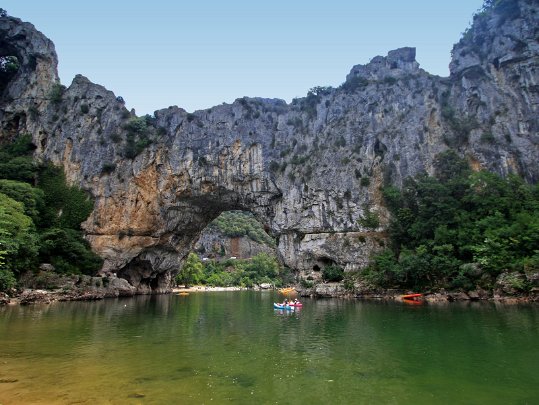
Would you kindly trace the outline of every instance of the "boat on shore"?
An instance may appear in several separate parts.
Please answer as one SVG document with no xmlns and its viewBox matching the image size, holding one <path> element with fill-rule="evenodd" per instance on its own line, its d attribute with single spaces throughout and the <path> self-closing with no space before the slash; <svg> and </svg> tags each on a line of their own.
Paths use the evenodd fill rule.
<svg viewBox="0 0 539 405">
<path fill-rule="evenodd" d="M 424 303 L 424 301 L 423 294 L 419 293 L 413 293 L 411 294 L 407 294 L 400 296 L 403 301 L 403 302 L 416 304 L 420 304 Z"/>
</svg>

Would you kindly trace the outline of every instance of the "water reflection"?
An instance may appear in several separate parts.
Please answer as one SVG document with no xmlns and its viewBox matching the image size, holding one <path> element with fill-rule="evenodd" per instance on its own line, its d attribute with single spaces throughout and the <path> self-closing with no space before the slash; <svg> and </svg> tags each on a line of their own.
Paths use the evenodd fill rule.
<svg viewBox="0 0 539 405">
<path fill-rule="evenodd" d="M 81 401 L 119 403 L 141 400 L 158 403 L 197 403 L 233 401 L 240 403 L 349 403 L 353 397 L 360 403 L 383 402 L 467 402 L 536 402 L 539 371 L 539 354 L 536 349 L 539 309 L 533 306 L 500 306 L 476 303 L 414 306 L 341 300 L 303 300 L 304 307 L 292 311 L 272 309 L 277 296 L 271 292 L 194 293 L 188 296 L 142 296 L 134 298 L 0 309 L 0 363 L 0 378 L 17 381 L 0 385 L 0 397 L 6 403 L 65 403 Z"/>
</svg>

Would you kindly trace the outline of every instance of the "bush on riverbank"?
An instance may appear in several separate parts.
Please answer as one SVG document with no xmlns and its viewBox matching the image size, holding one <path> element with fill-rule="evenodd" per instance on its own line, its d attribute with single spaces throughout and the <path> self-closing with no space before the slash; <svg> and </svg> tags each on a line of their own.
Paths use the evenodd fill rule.
<svg viewBox="0 0 539 405">
<path fill-rule="evenodd" d="M 454 289 L 471 289 L 476 286 L 489 289 L 494 288 L 497 276 L 506 271 L 528 273 L 539 272 L 539 186 L 526 184 L 523 180 L 511 174 L 506 180 L 495 174 L 484 171 L 472 172 L 464 161 L 453 152 L 440 154 L 435 164 L 435 176 L 420 175 L 406 181 L 401 191 L 392 186 L 384 189 L 385 201 L 392 214 L 390 228 L 391 247 L 374 257 L 364 273 L 364 278 L 373 284 L 385 288 L 401 287 L 419 289 L 434 287 L 442 287 Z M 519 289 L 525 292 L 530 286 L 521 282 Z"/>
</svg>

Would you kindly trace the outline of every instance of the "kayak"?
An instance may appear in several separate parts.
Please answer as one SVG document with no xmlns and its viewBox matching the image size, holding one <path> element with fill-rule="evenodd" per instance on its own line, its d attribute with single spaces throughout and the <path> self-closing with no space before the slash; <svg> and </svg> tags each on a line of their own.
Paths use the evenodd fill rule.
<svg viewBox="0 0 539 405">
<path fill-rule="evenodd" d="M 286 305 L 275 303 L 274 304 L 274 309 L 282 309 L 291 310 L 295 308 L 289 305 Z"/>
<path fill-rule="evenodd" d="M 423 294 L 415 293 L 417 294 L 410 294 L 402 295 L 401 298 L 403 302 L 408 303 L 421 304 L 424 302 L 423 299 Z"/>
<path fill-rule="evenodd" d="M 423 294 L 415 293 L 417 294 L 412 294 L 402 295 L 401 298 L 405 300 L 415 300 L 423 296 Z"/>
<path fill-rule="evenodd" d="M 289 306 L 294 307 L 301 307 L 303 306 L 302 303 L 290 303 Z"/>
</svg>

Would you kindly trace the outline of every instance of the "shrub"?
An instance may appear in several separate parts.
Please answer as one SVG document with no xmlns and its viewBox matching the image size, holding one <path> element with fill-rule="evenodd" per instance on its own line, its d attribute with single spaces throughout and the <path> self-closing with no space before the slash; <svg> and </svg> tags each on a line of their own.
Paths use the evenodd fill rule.
<svg viewBox="0 0 539 405">
<path fill-rule="evenodd" d="M 341 135 L 335 142 L 335 146 L 338 147 L 345 147 L 347 144 L 346 139 Z"/>
<path fill-rule="evenodd" d="M 340 267 L 336 265 L 328 265 L 322 269 L 322 279 L 328 282 L 339 282 L 343 280 L 344 276 L 344 270 Z"/>
<path fill-rule="evenodd" d="M 358 90 L 364 89 L 369 83 L 369 82 L 366 78 L 358 76 L 356 76 L 348 80 L 339 87 L 346 93 L 353 93 L 357 91 Z"/>
<path fill-rule="evenodd" d="M 495 138 L 492 132 L 483 132 L 480 139 L 482 143 L 487 143 L 491 144 L 495 143 Z"/>
<path fill-rule="evenodd" d="M 302 278 L 300 281 L 300 285 L 304 288 L 312 288 L 314 286 L 314 282 L 310 280 L 307 280 Z"/>
<path fill-rule="evenodd" d="M 132 117 L 134 118 L 130 118 L 126 124 L 124 124 L 124 129 L 126 129 L 129 133 L 139 135 L 144 133 L 147 131 L 148 127 L 147 121 L 145 117 Z"/>
<path fill-rule="evenodd" d="M 55 103 L 60 103 L 62 100 L 64 91 L 67 88 L 58 82 L 54 84 L 53 85 L 49 93 L 49 97 L 52 102 Z"/>
<path fill-rule="evenodd" d="M 116 133 L 112 133 L 110 136 L 110 140 L 111 139 L 113 143 L 117 143 L 121 142 L 122 138 L 121 138 L 120 134 Z"/>
<path fill-rule="evenodd" d="M 269 166 L 269 168 L 271 172 L 275 172 L 279 170 L 280 164 L 278 162 L 274 161 L 272 161 Z"/>
<path fill-rule="evenodd" d="M 0 291 L 7 291 L 12 288 L 15 287 L 16 281 L 14 274 L 10 270 L 4 269 L 2 267 L 2 258 L 1 254 L 2 252 L 0 250 Z"/>
<path fill-rule="evenodd" d="M 363 216 L 361 216 L 358 220 L 359 224 L 363 227 L 374 230 L 375 229 L 376 229 L 380 226 L 380 222 L 378 214 L 375 212 L 370 211 L 367 207 L 364 211 Z"/>
<path fill-rule="evenodd" d="M 107 162 L 105 163 L 104 163 L 101 170 L 101 174 L 109 174 L 113 172 L 116 168 L 116 164 L 114 163 Z"/>
</svg>

